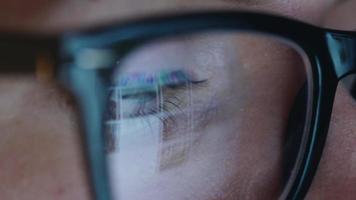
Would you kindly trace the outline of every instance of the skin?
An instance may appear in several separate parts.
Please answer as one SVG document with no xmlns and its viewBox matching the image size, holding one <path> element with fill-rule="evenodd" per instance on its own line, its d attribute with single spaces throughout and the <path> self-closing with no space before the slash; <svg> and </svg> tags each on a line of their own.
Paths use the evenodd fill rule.
<svg viewBox="0 0 356 200">
<path fill-rule="evenodd" d="M 167 92 L 163 91 L 163 97 L 176 103 L 177 107 L 171 106 L 166 109 L 171 113 L 180 112 L 174 116 L 174 120 L 163 119 L 163 124 L 169 126 L 161 131 L 154 126 L 161 126 L 160 121 L 147 117 L 128 119 L 137 127 L 139 123 L 141 128 L 130 129 L 130 124 L 125 128 L 118 128 L 120 134 L 118 150 L 109 155 L 113 183 L 122 190 L 115 194 L 123 199 L 228 199 L 235 198 L 258 199 L 268 196 L 272 198 L 278 195 L 280 178 L 282 138 L 291 102 L 301 86 L 304 76 L 297 58 L 285 46 L 262 37 L 220 33 L 206 36 L 185 37 L 145 46 L 122 61 L 122 69 L 117 73 L 127 75 L 140 72 L 154 72 L 158 70 L 168 70 L 175 66 L 185 66 L 179 69 L 193 72 L 192 80 L 207 80 L 204 84 L 192 87 L 191 95 L 186 89 Z M 128 100 L 122 99 L 122 111 L 129 113 L 132 109 L 123 107 Z M 168 139 L 151 139 L 160 135 L 175 135 Z M 265 54 L 258 59 L 251 59 L 252 54 Z M 266 46 L 273 47 L 272 53 L 266 53 Z M 267 85 L 271 87 L 267 90 L 260 90 Z M 285 60 L 295 60 L 293 65 Z M 256 45 L 260 48 L 245 48 Z M 277 70 L 283 70 L 276 73 L 271 73 Z M 259 126 L 252 125 L 257 121 Z M 120 121 L 125 125 L 124 119 Z M 257 144 L 260 148 L 256 149 Z"/>
<path fill-rule="evenodd" d="M 72 98 L 57 85 L 53 83 L 38 82 L 33 77 L 21 76 L 4 76 L 0 78 L 0 174 L 0 199 L 91 199 L 84 159 L 82 155 L 77 113 Z M 172 200 L 189 199 L 210 200 L 221 199 L 225 200 L 242 199 L 260 199 L 271 198 L 278 194 L 280 160 L 272 160 L 280 147 L 280 141 L 267 141 L 261 133 L 266 130 L 265 123 L 250 124 L 239 119 L 237 115 L 231 115 L 230 120 L 224 120 L 220 123 L 214 122 L 216 132 L 228 127 L 223 138 L 214 138 L 214 132 L 203 128 L 196 132 L 204 132 L 206 135 L 192 151 L 195 158 L 201 158 L 202 162 L 188 161 L 185 166 L 176 168 L 150 180 L 157 185 L 148 184 L 141 187 L 140 192 L 129 194 L 134 199 L 167 199 Z M 288 16 L 315 24 L 344 29 L 354 29 L 352 20 L 348 20 L 353 14 L 352 10 L 344 12 L 356 4 L 354 0 L 334 8 L 334 1 L 317 0 L 313 1 L 301 0 L 282 1 L 278 0 L 260 1 L 219 1 L 155 0 L 151 1 L 107 0 L 79 1 L 59 0 L 51 2 L 36 0 L 22 2 L 21 0 L 11 1 L 2 0 L 0 8 L 0 29 L 6 31 L 12 30 L 33 32 L 50 33 L 108 23 L 147 15 L 168 10 L 221 8 L 261 10 Z M 356 104 L 344 87 L 340 86 L 337 92 L 329 136 L 319 170 L 306 199 L 352 199 L 356 194 L 356 163 L 355 138 L 356 128 L 354 121 L 356 114 Z M 246 101 L 245 108 L 249 108 L 250 112 L 242 113 L 244 119 L 269 116 L 268 104 L 272 109 L 276 101 L 285 104 L 282 110 L 273 110 L 277 118 L 268 118 L 267 124 L 277 124 L 272 129 L 280 130 L 278 119 L 284 118 L 299 85 L 294 88 L 281 88 L 284 92 L 273 91 L 260 87 L 275 81 L 281 75 L 273 72 L 267 76 L 258 68 L 251 67 L 254 73 L 244 70 L 246 76 L 257 76 L 250 79 L 261 81 L 251 86 L 248 98 L 256 98 L 251 94 L 274 96 L 266 101 L 260 102 Z M 281 73 L 286 80 L 298 80 L 299 73 L 292 73 L 285 68 L 287 60 L 298 61 L 288 52 L 280 51 L 284 47 L 274 46 L 272 53 L 264 59 L 248 59 L 251 54 L 248 49 L 240 55 L 240 62 L 252 66 L 268 63 Z M 242 161 L 234 156 L 239 150 L 233 140 L 236 121 L 241 121 L 240 129 L 243 144 L 262 146 L 263 142 L 277 142 L 272 147 L 256 153 L 252 160 L 242 159 L 245 163 L 238 165 Z M 220 166 L 206 164 L 211 154 L 214 163 L 232 161 L 223 173 L 215 173 Z M 228 145 L 219 147 L 216 151 L 208 149 L 210 142 L 219 139 L 233 142 Z M 229 87 L 235 83 L 227 83 L 215 78 L 215 83 L 227 93 L 238 90 Z M 177 181 L 183 186 L 189 183 L 196 183 L 180 192 L 180 188 L 171 189 Z M 254 44 L 257 38 L 246 38 L 244 45 Z M 207 181 L 192 177 L 188 173 L 199 173 L 199 177 L 207 177 Z M 264 166 L 272 162 L 276 166 L 266 170 Z M 180 172 L 184 175 L 176 178 L 173 172 Z M 263 41 L 264 47 L 259 51 L 263 52 L 269 44 Z M 236 183 L 236 177 L 246 182 Z M 234 75 L 228 68 L 224 72 Z M 256 149 L 250 147 L 248 155 Z M 267 135 L 274 132 L 267 129 Z M 223 102 L 229 102 L 224 99 L 217 99 Z M 215 119 L 222 119 L 218 114 Z M 278 93 L 285 94 L 275 97 Z M 162 191 L 162 187 L 169 188 Z"/>
</svg>

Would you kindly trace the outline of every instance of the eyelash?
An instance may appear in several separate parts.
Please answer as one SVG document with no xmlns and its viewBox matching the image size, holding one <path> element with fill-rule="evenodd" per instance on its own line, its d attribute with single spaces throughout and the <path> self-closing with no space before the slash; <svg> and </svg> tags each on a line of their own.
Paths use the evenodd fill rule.
<svg viewBox="0 0 356 200">
<path fill-rule="evenodd" d="M 202 86 L 206 81 L 207 80 L 202 80 L 204 81 L 191 81 L 187 84 L 164 86 L 162 91 L 164 91 L 168 89 L 170 90 L 174 90 L 174 92 L 173 93 L 162 98 L 162 102 L 160 102 L 158 107 L 151 108 L 148 112 L 145 110 L 149 110 L 146 107 L 149 101 L 152 101 L 152 99 L 155 99 L 156 93 L 150 92 L 152 93 L 147 93 L 145 98 L 149 99 L 148 101 L 144 101 L 139 103 L 138 108 L 134 114 L 133 113 L 132 117 L 140 117 L 149 115 L 153 115 L 159 118 L 163 123 L 167 123 L 167 120 L 174 123 L 175 121 L 175 116 L 174 118 L 175 113 L 183 112 L 182 111 L 182 101 L 181 97 L 177 94 L 180 90 L 185 91 L 188 89 L 190 89 Z M 192 85 L 189 88 L 188 85 Z M 173 111 L 172 108 L 173 108 L 175 109 Z M 143 95 L 145 94 L 141 94 L 139 95 Z M 169 106 L 171 109 L 168 108 Z"/>
<path fill-rule="evenodd" d="M 126 96 L 124 99 L 146 98 L 144 101 L 138 102 L 138 108 L 134 114 L 129 117 L 139 117 L 146 116 L 150 115 L 158 118 L 162 123 L 164 127 L 170 127 L 165 130 L 171 130 L 170 132 L 174 133 L 177 132 L 171 129 L 174 128 L 178 128 L 175 114 L 182 111 L 182 100 L 179 94 L 178 96 L 179 91 L 185 91 L 189 89 L 204 87 L 207 80 L 201 81 L 191 81 L 187 84 L 178 85 L 172 86 L 167 86 L 163 87 L 163 91 L 166 89 L 172 90 L 172 92 L 164 97 L 162 102 L 160 102 L 158 107 L 152 107 L 149 111 L 147 108 L 148 102 L 153 100 L 157 98 L 157 93 L 153 92 L 140 93 Z M 107 129 L 105 130 L 106 144 L 106 151 L 111 152 L 115 151 L 115 138 L 111 138 L 115 136 Z M 114 100 L 109 100 L 109 112 L 107 112 L 107 118 L 110 122 L 110 120 L 120 120 L 116 114 L 118 107 Z M 170 109 L 168 105 L 173 106 L 174 110 Z M 150 123 L 148 119 L 145 123 Z M 166 137 L 170 137 L 168 134 Z M 115 94 L 112 93 L 110 96 Z"/>
<path fill-rule="evenodd" d="M 176 119 L 175 120 L 174 114 L 181 111 L 182 109 L 181 105 L 174 103 L 173 99 L 178 99 L 176 100 L 181 101 L 181 99 L 177 96 L 175 95 L 163 100 L 162 104 L 159 105 L 158 112 L 155 113 L 163 114 L 161 116 L 159 115 L 156 116 L 162 121 L 165 126 L 167 122 L 172 122 L 174 123 Z M 176 110 L 174 110 L 168 109 L 169 104 L 170 105 L 173 105 Z"/>
<path fill-rule="evenodd" d="M 143 116 L 164 113 L 165 117 L 167 114 L 168 116 L 172 115 L 176 111 L 174 110 L 168 109 L 169 106 L 173 106 L 175 108 L 179 111 L 181 110 L 181 106 L 180 104 L 174 102 L 180 102 L 182 101 L 181 97 L 180 97 L 175 93 L 173 94 L 168 95 L 170 96 L 161 97 L 163 102 L 159 102 L 158 106 L 156 106 L 152 108 L 147 112 L 147 105 L 149 105 L 151 100 L 152 101 L 157 101 L 157 97 L 153 97 L 151 96 L 145 98 L 150 98 L 149 100 L 138 103 L 137 108 L 138 106 L 138 108 L 132 116 L 133 117 L 141 117 Z"/>
</svg>

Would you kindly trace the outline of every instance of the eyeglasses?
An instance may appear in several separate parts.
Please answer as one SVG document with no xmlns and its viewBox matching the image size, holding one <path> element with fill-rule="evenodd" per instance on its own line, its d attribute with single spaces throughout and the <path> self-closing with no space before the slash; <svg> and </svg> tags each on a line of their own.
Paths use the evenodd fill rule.
<svg viewBox="0 0 356 200">
<path fill-rule="evenodd" d="M 1 63 L 3 73 L 35 72 L 38 78 L 46 80 L 56 78 L 72 92 L 77 99 L 81 113 L 86 142 L 86 150 L 95 197 L 99 200 L 118 199 L 167 199 L 172 196 L 182 199 L 193 199 L 194 193 L 201 191 L 203 198 L 223 199 L 222 191 L 229 191 L 235 195 L 232 199 L 241 198 L 241 187 L 260 180 L 261 184 L 253 185 L 261 195 L 282 199 L 302 199 L 307 192 L 318 166 L 327 134 L 335 91 L 339 80 L 347 75 L 355 72 L 356 33 L 324 29 L 285 18 L 264 14 L 229 11 L 207 12 L 150 18 L 129 23 L 70 33 L 52 37 L 21 34 L 5 34 L 1 36 Z"/>
</svg>

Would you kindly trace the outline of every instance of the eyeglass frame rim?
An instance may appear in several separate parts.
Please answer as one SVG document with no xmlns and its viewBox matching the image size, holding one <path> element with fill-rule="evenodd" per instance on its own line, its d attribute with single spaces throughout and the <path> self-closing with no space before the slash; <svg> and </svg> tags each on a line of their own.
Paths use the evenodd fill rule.
<svg viewBox="0 0 356 200">
<path fill-rule="evenodd" d="M 36 56 L 38 52 L 49 52 L 59 70 L 63 63 L 72 61 L 71 57 L 75 56 L 75 52 L 83 48 L 98 48 L 125 40 L 131 40 L 143 38 L 155 38 L 165 36 L 213 30 L 227 30 L 250 31 L 264 33 L 283 38 L 294 43 L 303 50 L 310 62 L 311 66 L 313 83 L 311 129 L 307 139 L 306 150 L 301 159 L 302 164 L 290 189 L 284 199 L 303 199 L 307 193 L 317 169 L 318 164 L 321 158 L 327 135 L 336 88 L 339 80 L 348 74 L 355 73 L 355 66 L 334 62 L 342 54 L 331 47 L 330 42 L 337 36 L 340 41 L 336 41 L 344 50 L 348 48 L 343 41 L 356 41 L 356 32 L 334 30 L 322 28 L 292 19 L 271 14 L 251 12 L 224 10 L 218 11 L 208 11 L 160 16 L 142 19 L 116 25 L 96 28 L 90 30 L 66 33 L 59 36 L 50 37 L 13 33 L 0 34 L 0 53 L 5 51 L 1 46 L 3 41 L 18 48 L 25 48 L 24 52 L 29 52 L 31 56 Z M 92 146 L 91 142 L 103 140 L 98 135 L 97 140 L 86 141 L 88 150 L 86 152 L 87 156 L 91 162 L 89 163 L 94 195 L 99 200 L 109 200 L 111 195 L 107 184 L 104 188 L 97 183 L 107 182 L 108 177 L 99 177 L 98 174 L 107 174 L 98 170 L 106 170 L 106 164 L 94 169 L 92 161 L 104 156 L 103 151 L 99 149 L 89 150 Z M 1 72 L 28 72 L 34 69 L 14 65 L 6 70 L 0 68 Z M 102 144 L 95 147 L 104 149 Z M 104 42 L 102 38 L 109 40 Z"/>
</svg>

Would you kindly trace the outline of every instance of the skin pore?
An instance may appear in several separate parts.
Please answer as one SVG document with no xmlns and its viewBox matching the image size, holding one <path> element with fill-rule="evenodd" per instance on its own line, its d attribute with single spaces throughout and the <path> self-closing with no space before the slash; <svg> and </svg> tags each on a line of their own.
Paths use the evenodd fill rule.
<svg viewBox="0 0 356 200">
<path fill-rule="evenodd" d="M 0 199 L 40 199 L 90 199 L 89 187 L 82 155 L 77 116 L 70 97 L 66 96 L 56 85 L 52 84 L 37 82 L 30 77 L 12 77 L 0 76 Z M 186 0 L 154 0 L 150 1 L 134 0 L 80 0 L 76 1 L 64 0 L 58 0 L 50 2 L 41 0 L 24 1 L 20 0 L 12 1 L 0 0 L 0 30 L 17 30 L 35 32 L 55 32 L 117 21 L 163 12 L 168 10 L 177 12 L 183 9 L 197 10 L 215 8 L 262 10 L 292 17 L 315 24 L 321 25 L 327 12 L 335 2 L 322 0 L 311 1 L 307 0 L 260 0 L 248 1 L 228 0 L 224 1 L 212 0 L 205 1 L 199 0 L 190 1 Z M 354 123 L 356 116 L 356 104 L 343 87 L 338 87 L 329 136 L 323 158 L 315 180 L 306 199 L 352 199 L 356 194 L 356 162 L 355 139 L 356 127 Z M 255 177 L 251 187 L 247 187 L 247 183 L 240 184 L 242 193 L 233 193 L 220 185 L 213 185 L 211 189 L 222 188 L 220 198 L 224 200 L 234 200 L 238 194 L 240 199 L 264 199 L 262 195 L 274 193 L 274 189 L 265 186 L 273 186 L 270 181 L 275 179 L 275 175 L 259 169 L 261 173 L 248 174 Z M 345 29 L 352 29 L 354 24 L 338 25 L 334 17 L 326 20 L 327 25 Z M 193 190 L 195 199 L 202 200 L 216 200 L 202 192 Z M 153 192 L 161 190 L 162 184 L 160 187 L 150 188 L 152 198 L 158 199 Z M 295 79 L 294 74 L 284 72 L 287 78 Z M 272 151 L 266 151 L 265 157 L 274 156 Z M 283 60 L 272 66 L 283 66 Z M 181 193 L 177 192 L 177 199 L 173 198 L 169 199 L 178 200 Z M 229 176 L 231 172 L 227 172 L 221 176 Z M 268 59 L 254 62 L 269 62 Z M 255 133 L 260 133 L 258 124 Z M 263 168 L 263 161 L 259 167 Z M 195 179 L 197 184 L 202 183 Z M 228 180 L 223 178 L 218 180 Z"/>
</svg>

